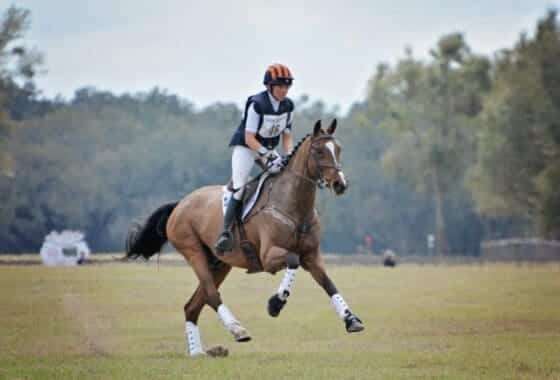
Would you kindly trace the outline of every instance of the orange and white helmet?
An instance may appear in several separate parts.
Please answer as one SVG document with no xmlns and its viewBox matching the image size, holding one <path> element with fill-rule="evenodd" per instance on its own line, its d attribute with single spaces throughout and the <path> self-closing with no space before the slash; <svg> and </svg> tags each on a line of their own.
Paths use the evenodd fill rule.
<svg viewBox="0 0 560 380">
<path fill-rule="evenodd" d="M 291 86 L 293 79 L 294 79 L 290 71 L 287 66 L 280 64 L 274 64 L 269 66 L 266 71 L 264 77 L 263 84 L 267 86 L 270 85 L 284 85 Z"/>
</svg>

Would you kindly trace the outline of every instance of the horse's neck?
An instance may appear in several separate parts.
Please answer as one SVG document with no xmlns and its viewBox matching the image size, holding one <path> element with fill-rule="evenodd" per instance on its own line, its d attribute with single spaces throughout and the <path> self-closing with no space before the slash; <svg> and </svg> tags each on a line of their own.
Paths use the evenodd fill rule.
<svg viewBox="0 0 560 380">
<path fill-rule="evenodd" d="M 297 151 L 281 174 L 277 177 L 272 190 L 273 195 L 271 199 L 275 207 L 279 208 L 293 218 L 303 222 L 311 215 L 314 207 L 316 192 L 316 184 L 308 175 L 306 168 L 309 145 L 309 141 L 306 141 Z"/>
</svg>

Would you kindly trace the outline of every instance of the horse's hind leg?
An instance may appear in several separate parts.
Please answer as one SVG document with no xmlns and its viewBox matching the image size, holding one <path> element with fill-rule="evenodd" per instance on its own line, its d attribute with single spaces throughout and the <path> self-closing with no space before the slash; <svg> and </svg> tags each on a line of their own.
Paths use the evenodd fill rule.
<svg viewBox="0 0 560 380">
<path fill-rule="evenodd" d="M 205 353 L 202 346 L 199 329 L 197 325 L 200 313 L 205 304 L 205 298 L 204 293 L 200 285 L 199 285 L 189 300 L 185 305 L 184 308 L 186 323 L 185 331 L 189 354 L 193 356 L 201 355 Z M 219 263 L 213 267 L 211 271 L 214 283 L 216 288 L 220 288 L 219 287 L 231 270 L 231 267 L 223 263 Z"/>
<path fill-rule="evenodd" d="M 246 330 L 234 316 L 227 306 L 223 304 L 219 293 L 218 292 L 205 255 L 204 254 L 191 257 L 190 262 L 200 282 L 200 287 L 204 295 L 205 303 L 212 307 L 217 313 L 220 319 L 226 328 L 234 337 L 236 341 L 241 342 L 249 341 L 251 338 Z"/>
</svg>

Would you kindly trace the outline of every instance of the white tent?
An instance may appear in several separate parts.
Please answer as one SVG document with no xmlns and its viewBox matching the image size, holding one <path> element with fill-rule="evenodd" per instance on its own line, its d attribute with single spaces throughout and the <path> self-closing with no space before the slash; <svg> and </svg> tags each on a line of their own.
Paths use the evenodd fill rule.
<svg viewBox="0 0 560 380">
<path fill-rule="evenodd" d="M 82 263 L 90 254 L 90 250 L 84 239 L 84 234 L 79 231 L 65 230 L 61 232 L 53 231 L 46 236 L 40 251 L 41 258 L 44 265 L 51 266 L 72 266 Z"/>
</svg>

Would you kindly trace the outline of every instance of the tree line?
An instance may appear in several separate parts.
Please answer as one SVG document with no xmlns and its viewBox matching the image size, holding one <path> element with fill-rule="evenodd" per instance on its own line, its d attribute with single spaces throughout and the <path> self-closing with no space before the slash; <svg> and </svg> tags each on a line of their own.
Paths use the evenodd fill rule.
<svg viewBox="0 0 560 380">
<path fill-rule="evenodd" d="M 332 252 L 381 251 L 389 247 L 399 253 L 428 254 L 427 235 L 434 234 L 437 253 L 478 255 L 481 240 L 526 235 L 560 240 L 560 75 L 560 30 L 555 9 L 547 11 L 530 34 L 521 34 L 512 47 L 487 56 L 476 53 L 462 33 L 449 33 L 436 41 L 427 58 L 419 59 L 409 47 L 395 64 L 379 64 L 369 81 L 366 99 L 356 101 L 345 116 L 336 115 L 336 109 L 304 96 L 296 100 L 294 131 L 296 140 L 308 133 L 316 119 L 339 117 L 338 137 L 342 144 L 342 165 L 351 185 L 348 192 L 340 198 L 322 190 L 317 206 L 324 225 L 323 250 Z M 48 232 L 68 228 L 83 230 L 94 251 L 121 251 L 129 222 L 146 215 L 161 203 L 178 199 L 202 185 L 226 183 L 231 172 L 228 139 L 242 116 L 237 105 L 219 102 L 202 109 L 164 89 L 155 88 L 147 92 L 118 95 L 91 87 L 78 88 L 71 100 L 43 98 L 34 81 L 44 66 L 41 52 L 25 47 L 25 33 L 31 26 L 30 12 L 13 6 L 3 12 L 0 35 L 0 252 L 35 252 Z"/>
</svg>

